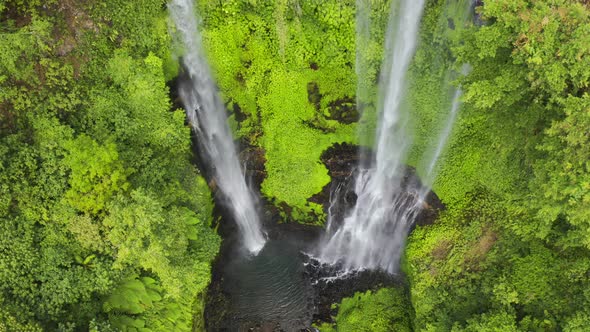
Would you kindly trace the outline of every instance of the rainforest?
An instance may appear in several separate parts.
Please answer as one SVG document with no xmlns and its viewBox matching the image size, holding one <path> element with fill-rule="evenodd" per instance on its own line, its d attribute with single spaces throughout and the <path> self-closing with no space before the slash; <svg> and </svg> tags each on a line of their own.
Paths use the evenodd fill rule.
<svg viewBox="0 0 590 332">
<path fill-rule="evenodd" d="M 545 331 L 590 332 L 590 1 L 579 0 L 0 0 L 0 332 L 81 331 L 103 332 L 210 331 L 446 331 L 461 332 Z"/>
</svg>

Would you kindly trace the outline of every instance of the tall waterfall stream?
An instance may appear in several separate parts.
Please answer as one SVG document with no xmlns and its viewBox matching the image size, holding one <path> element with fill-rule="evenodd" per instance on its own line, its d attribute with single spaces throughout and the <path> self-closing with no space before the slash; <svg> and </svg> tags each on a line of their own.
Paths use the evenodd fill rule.
<svg viewBox="0 0 590 332">
<path fill-rule="evenodd" d="M 327 232 L 320 244 L 316 257 L 320 262 L 338 267 L 343 272 L 367 269 L 372 270 L 378 269 L 397 274 L 406 238 L 416 219 L 425 205 L 436 174 L 435 167 L 449 139 L 460 105 L 461 89 L 454 88 L 450 109 L 444 126 L 441 130 L 433 151 L 424 155 L 425 168 L 421 180 L 413 174 L 409 174 L 406 164 L 413 137 L 410 122 L 410 115 L 403 100 L 408 88 L 407 72 L 417 46 L 420 22 L 425 0 L 402 0 L 392 5 L 387 32 L 385 36 L 386 44 L 377 108 L 379 115 L 378 126 L 375 139 L 374 154 L 363 153 L 355 177 L 353 190 L 356 195 L 356 201 L 352 209 L 343 216 L 335 216 L 329 208 Z M 367 29 L 369 17 L 367 7 L 371 3 L 361 0 L 357 0 L 357 41 L 361 44 L 368 34 Z M 339 200 L 343 189 L 337 186 L 332 193 L 332 200 Z M 363 75 L 364 66 L 357 53 L 357 75 Z M 364 96 L 364 91 L 357 91 L 357 95 Z M 464 65 L 464 72 L 469 69 Z"/>
<path fill-rule="evenodd" d="M 216 183 L 226 198 L 228 207 L 231 211 L 239 229 L 244 247 L 251 253 L 258 253 L 264 245 L 265 240 L 255 202 L 255 196 L 247 184 L 236 153 L 224 106 L 219 96 L 201 45 L 201 38 L 199 34 L 197 18 L 192 0 L 174 0 L 169 4 L 169 9 L 185 48 L 182 60 L 186 71 L 190 79 L 182 83 L 179 87 L 179 93 L 185 107 L 190 124 L 197 135 L 203 160 L 209 163 L 214 172 Z"/>
<path fill-rule="evenodd" d="M 419 188 L 414 185 L 402 187 L 404 172 L 404 163 L 411 141 L 406 129 L 408 117 L 402 104 L 402 98 L 406 88 L 406 72 L 413 57 L 417 42 L 421 16 L 425 0 L 403 0 L 398 7 L 392 6 L 390 20 L 386 36 L 386 52 L 382 71 L 383 75 L 380 88 L 381 99 L 378 105 L 380 113 L 376 138 L 375 155 L 374 160 L 360 162 L 371 167 L 358 171 L 354 190 L 357 195 L 357 201 L 351 213 L 347 216 L 339 227 L 327 226 L 332 232 L 321 246 L 319 260 L 328 263 L 342 263 L 344 269 L 382 269 L 392 273 L 396 271 L 407 233 L 420 207 L 419 197 L 415 194 Z"/>
</svg>

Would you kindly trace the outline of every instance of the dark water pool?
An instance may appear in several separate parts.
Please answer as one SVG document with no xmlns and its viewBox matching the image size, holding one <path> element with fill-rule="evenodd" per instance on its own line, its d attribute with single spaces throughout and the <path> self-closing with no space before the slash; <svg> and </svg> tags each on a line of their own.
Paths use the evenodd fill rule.
<svg viewBox="0 0 590 332">
<path fill-rule="evenodd" d="M 252 329 L 262 331 L 299 331 L 310 327 L 316 308 L 316 294 L 312 284 L 311 276 L 306 269 L 308 257 L 304 254 L 312 240 L 296 231 L 290 230 L 273 230 L 264 248 L 255 256 L 246 255 L 240 250 L 229 245 L 225 245 L 213 269 L 213 281 L 209 291 L 206 312 L 207 329 L 211 331 L 248 331 Z"/>
<path fill-rule="evenodd" d="M 334 266 L 323 266 L 306 255 L 316 243 L 318 233 L 313 229 L 303 229 L 299 226 L 282 224 L 270 230 L 269 239 L 265 246 L 257 256 L 246 256 L 237 248 L 232 247 L 233 241 L 227 239 L 213 268 L 213 280 L 208 292 L 205 314 L 207 331 L 316 331 L 312 326 L 313 322 L 330 320 L 335 313 L 330 304 L 339 302 L 343 297 L 351 296 L 357 291 L 364 291 L 398 283 L 399 279 L 384 272 L 372 271 L 364 271 L 348 274 L 342 278 L 342 271 Z"/>
<path fill-rule="evenodd" d="M 311 325 L 314 308 L 314 296 L 309 277 L 305 272 L 300 247 L 290 241 L 270 240 L 258 255 L 254 257 L 246 257 L 239 255 L 233 258 L 223 269 L 224 280 L 222 289 L 231 296 L 230 314 L 231 328 L 246 327 L 253 324 L 279 326 L 285 331 L 297 330 Z"/>
</svg>

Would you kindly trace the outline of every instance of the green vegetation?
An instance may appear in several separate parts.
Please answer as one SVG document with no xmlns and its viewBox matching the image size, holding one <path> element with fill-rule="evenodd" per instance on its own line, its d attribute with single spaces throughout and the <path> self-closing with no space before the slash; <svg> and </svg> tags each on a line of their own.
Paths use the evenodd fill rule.
<svg viewBox="0 0 590 332">
<path fill-rule="evenodd" d="M 219 248 L 219 238 L 210 227 L 212 202 L 208 187 L 190 162 L 190 133 L 181 110 L 172 110 L 165 81 L 175 75 L 175 67 L 171 64 L 166 12 L 161 1 L 135 2 L 105 1 L 2 1 L 0 7 L 0 272 L 0 331 L 35 331 L 48 330 L 71 331 L 191 331 L 194 318 L 202 325 L 203 292 L 210 280 L 210 263 Z"/>
<path fill-rule="evenodd" d="M 335 142 L 350 142 L 356 140 L 355 125 L 339 123 L 334 113 L 338 112 L 336 104 L 354 97 L 356 88 L 354 72 L 355 55 L 354 50 L 354 1 L 332 1 L 323 2 L 305 1 L 279 1 L 275 3 L 250 1 L 224 1 L 222 5 L 214 1 L 206 1 L 201 4 L 205 29 L 204 41 L 220 86 L 230 110 L 237 110 L 248 118 L 239 123 L 238 133 L 246 137 L 250 142 L 263 148 L 265 152 L 267 177 L 262 185 L 262 193 L 279 204 L 285 202 L 290 206 L 291 215 L 300 222 L 317 222 L 323 219 L 321 207 L 306 200 L 318 192 L 329 182 L 327 170 L 319 160 L 321 153 Z"/>
<path fill-rule="evenodd" d="M 339 331 L 349 331 L 384 332 L 391 331 L 408 332 L 412 331 L 412 321 L 411 304 L 407 295 L 401 288 L 382 288 L 375 292 L 357 293 L 353 296 L 349 298 L 344 298 L 341 303 L 337 306 L 338 310 L 334 325 L 325 323 L 318 327 L 322 332 Z"/>
<path fill-rule="evenodd" d="M 586 308 L 590 303 L 590 263 L 588 218 L 590 194 L 588 156 L 589 103 L 590 53 L 588 34 L 590 27 L 590 8 L 582 1 L 538 1 L 500 0 L 487 2 L 479 9 L 485 24 L 481 27 L 469 27 L 458 33 L 459 39 L 448 38 L 447 49 L 459 63 L 470 63 L 473 71 L 460 82 L 464 89 L 464 104 L 449 148 L 445 154 L 434 189 L 449 208 L 435 225 L 416 229 L 409 241 L 405 265 L 410 281 L 412 303 L 415 309 L 414 329 L 431 331 L 586 331 L 590 325 L 590 317 Z M 419 104 L 416 110 L 419 116 L 429 118 L 429 99 L 421 98 L 423 106 Z M 432 63 L 436 56 L 425 49 L 416 63 Z M 438 83 L 420 84 L 434 90 Z"/>
<path fill-rule="evenodd" d="M 0 331 L 186 331 L 203 329 L 204 291 L 210 280 L 210 263 L 219 249 L 220 239 L 211 228 L 212 198 L 206 183 L 191 163 L 190 132 L 182 111 L 173 109 L 166 83 L 177 75 L 179 68 L 173 54 L 165 1 L 0 0 Z M 477 9 L 483 23 L 480 27 L 465 19 L 465 0 L 428 0 L 422 23 L 419 47 L 409 73 L 410 86 L 406 102 L 412 114 L 415 139 L 408 163 L 423 172 L 423 155 L 432 149 L 449 108 L 447 82 L 464 89 L 463 104 L 448 146 L 438 165 L 434 190 L 447 206 L 435 225 L 417 228 L 409 239 L 403 265 L 408 278 L 409 292 L 394 287 L 354 295 L 338 304 L 334 324 L 322 324 L 321 331 L 588 331 L 590 326 L 590 72 L 590 8 L 587 0 L 494 0 Z M 376 89 L 390 2 L 367 0 L 372 27 L 366 40 L 355 41 L 355 0 L 198 1 L 204 24 L 203 41 L 237 135 L 265 151 L 267 176 L 261 190 L 292 221 L 321 224 L 324 217 L 319 205 L 307 201 L 330 181 L 319 157 L 324 150 L 338 141 L 370 145 L 375 125 Z M 364 113 L 359 122 L 355 101 L 358 92 Z M 472 71 L 464 77 L 457 74 L 463 64 L 471 64 Z M 357 59 L 365 70 L 357 77 L 354 72 Z"/>
<path fill-rule="evenodd" d="M 403 265 L 409 280 L 411 302 L 415 312 L 411 327 L 417 331 L 587 331 L 590 327 L 590 314 L 586 308 L 590 305 L 590 261 L 588 220 L 590 191 L 588 158 L 590 109 L 588 83 L 590 76 L 590 9 L 584 1 L 538 1 L 500 0 L 487 2 L 477 10 L 482 16 L 484 26 L 459 26 L 461 2 L 428 1 L 422 25 L 421 42 L 409 74 L 411 85 L 408 100 L 416 136 L 409 162 L 422 171 L 421 156 L 432 148 L 449 107 L 444 84 L 450 80 L 463 86 L 464 103 L 448 147 L 437 166 L 438 176 L 433 189 L 448 207 L 435 225 L 417 228 L 410 238 Z M 349 331 L 363 330 L 359 325 L 352 327 L 342 318 L 346 299 L 343 303 L 335 320 L 337 330 Z M 473 68 L 465 78 L 452 78 L 445 68 L 459 69 L 464 62 Z M 359 309 L 358 317 L 369 316 L 372 309 Z M 320 329 L 329 332 L 333 327 L 325 323 Z M 391 311 L 384 311 L 379 317 L 384 317 Z"/>
</svg>

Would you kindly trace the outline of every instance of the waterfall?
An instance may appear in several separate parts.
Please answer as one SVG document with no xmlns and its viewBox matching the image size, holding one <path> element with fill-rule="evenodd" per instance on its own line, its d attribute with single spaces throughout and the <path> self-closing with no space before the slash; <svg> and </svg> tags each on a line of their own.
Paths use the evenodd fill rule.
<svg viewBox="0 0 590 332">
<path fill-rule="evenodd" d="M 231 132 L 227 123 L 227 117 L 224 106 L 219 96 L 202 48 L 198 27 L 197 18 L 192 0 L 173 0 L 169 5 L 169 10 L 184 48 L 183 64 L 187 72 L 189 79 L 179 85 L 179 93 L 191 125 L 197 136 L 202 158 L 212 169 L 218 187 L 224 196 L 227 206 L 231 211 L 238 227 L 244 247 L 251 253 L 258 253 L 265 243 L 265 238 L 262 231 L 253 193 L 247 184 L 238 159 Z"/>
<path fill-rule="evenodd" d="M 369 168 L 358 170 L 354 189 L 357 196 L 356 204 L 350 214 L 346 216 L 339 228 L 329 225 L 329 229 L 335 229 L 323 243 L 318 257 L 320 261 L 332 264 L 342 264 L 344 269 L 381 269 L 392 273 L 396 271 L 405 242 L 406 236 L 419 209 L 418 195 L 419 189 L 416 184 L 404 182 L 404 163 L 410 144 L 410 136 L 406 131 L 408 117 L 401 102 L 406 86 L 406 73 L 414 54 L 417 44 L 419 25 L 424 5 L 424 0 L 402 0 L 398 7 L 392 4 L 388 29 L 386 33 L 386 52 L 382 70 L 380 93 L 381 99 L 378 104 L 379 116 L 379 126 L 376 133 L 374 158 L 369 161 L 361 161 L 361 165 L 369 165 Z"/>
<path fill-rule="evenodd" d="M 449 114 L 445 126 L 438 139 L 438 143 L 429 161 L 423 181 L 425 185 L 422 191 L 421 195 L 422 199 L 427 193 L 434 180 L 436 174 L 434 169 L 450 135 L 461 103 L 460 99 L 462 95 L 462 91 L 460 88 L 456 88 L 454 92 L 450 113 Z"/>
<path fill-rule="evenodd" d="M 444 127 L 441 131 L 438 137 L 436 147 L 432 153 L 428 156 L 426 169 L 422 179 L 423 186 L 422 187 L 419 194 L 420 200 L 424 199 L 432 186 L 437 174 L 435 168 L 448 140 L 454 126 L 461 103 L 461 97 L 463 93 L 461 86 L 454 88 L 453 96 L 449 113 Z M 468 64 L 464 64 L 461 71 L 461 75 L 467 75 L 471 69 Z"/>
<path fill-rule="evenodd" d="M 332 210 L 341 210 L 336 208 L 343 190 L 341 185 L 332 192 L 326 234 L 321 243 L 317 257 L 320 262 L 336 266 L 346 271 L 364 269 L 379 269 L 392 273 L 397 272 L 407 235 L 421 210 L 436 176 L 436 166 L 451 134 L 461 103 L 462 90 L 454 87 L 449 111 L 431 151 L 423 156 L 422 181 L 408 172 L 405 165 L 413 134 L 408 129 L 409 116 L 402 102 L 407 83 L 406 74 L 416 48 L 419 27 L 424 1 L 401 0 L 393 2 L 386 34 L 386 44 L 379 91 L 379 121 L 375 139 L 374 156 L 362 154 L 360 164 L 355 176 L 354 189 L 357 199 L 351 211 L 343 218 L 333 215 Z M 357 1 L 357 47 L 365 45 L 368 34 L 368 3 L 362 0 Z M 445 15 L 450 13 L 462 23 L 468 18 L 472 0 L 461 0 L 448 4 Z M 357 80 L 366 68 L 359 58 L 362 52 L 357 49 Z M 450 82 L 448 75 L 444 80 L 443 89 L 448 97 Z M 441 16 L 441 27 L 448 26 L 447 16 Z M 463 65 L 462 74 L 466 75 L 470 69 L 468 65 Z M 357 93 L 363 97 L 367 94 L 359 86 Z M 447 72 L 450 77 L 455 73 Z"/>
</svg>

